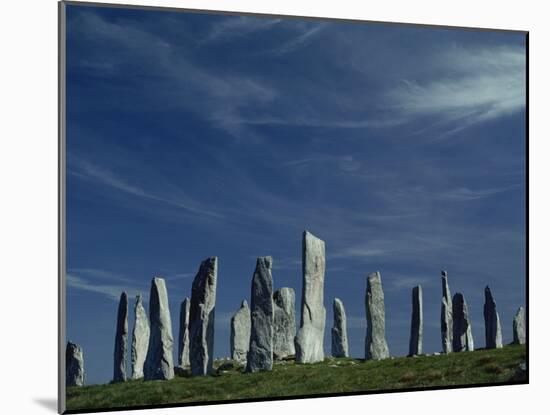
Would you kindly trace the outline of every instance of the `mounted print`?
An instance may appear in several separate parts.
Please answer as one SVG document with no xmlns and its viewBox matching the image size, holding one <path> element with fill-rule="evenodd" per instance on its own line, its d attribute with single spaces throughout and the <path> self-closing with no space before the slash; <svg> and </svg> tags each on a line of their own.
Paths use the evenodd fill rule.
<svg viewBox="0 0 550 415">
<path fill-rule="evenodd" d="M 86 3 L 60 2 L 60 235 L 59 412 L 71 413 L 403 391 L 528 383 L 527 172 L 527 32 Z"/>
</svg>

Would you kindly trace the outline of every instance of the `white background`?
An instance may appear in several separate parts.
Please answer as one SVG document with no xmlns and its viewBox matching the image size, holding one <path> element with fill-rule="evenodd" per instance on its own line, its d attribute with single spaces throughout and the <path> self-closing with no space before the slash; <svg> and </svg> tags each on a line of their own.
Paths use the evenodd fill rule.
<svg viewBox="0 0 550 415">
<path fill-rule="evenodd" d="M 0 79 L 0 288 L 0 413 L 54 414 L 56 403 L 57 367 L 57 9 L 56 0 L 13 0 L 2 2 L 0 13 L 1 74 Z M 342 0 L 328 2 L 296 0 L 141 1 L 133 0 L 136 4 L 345 18 L 529 30 L 530 34 L 530 238 L 530 385 L 318 399 L 143 411 L 138 413 L 239 414 L 294 412 L 298 411 L 344 413 L 388 413 L 399 412 L 445 415 L 486 412 L 498 414 L 526 413 L 548 401 L 549 371 L 548 299 L 549 281 L 544 265 L 548 249 L 545 236 L 549 233 L 547 186 L 550 112 L 544 104 L 548 99 L 550 16 L 542 1 L 472 0 L 453 1 L 393 0 L 364 1 Z"/>
</svg>

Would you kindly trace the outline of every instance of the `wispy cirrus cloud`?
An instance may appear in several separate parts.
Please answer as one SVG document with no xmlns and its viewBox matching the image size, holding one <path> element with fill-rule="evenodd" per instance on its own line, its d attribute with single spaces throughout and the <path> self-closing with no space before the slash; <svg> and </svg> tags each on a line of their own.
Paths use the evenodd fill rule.
<svg viewBox="0 0 550 415">
<path fill-rule="evenodd" d="M 326 23 L 317 23 L 312 27 L 305 27 L 303 31 L 298 35 L 292 38 L 274 50 L 273 49 L 273 53 L 280 55 L 284 55 L 295 51 L 305 46 L 326 27 Z"/>
<path fill-rule="evenodd" d="M 137 285 L 134 283 L 122 283 L 119 279 L 119 283 L 113 284 L 98 283 L 89 278 L 82 277 L 73 273 L 68 273 L 66 276 L 66 283 L 68 288 L 83 291 L 89 292 L 101 295 L 113 301 L 119 301 L 121 293 L 124 292 L 130 297 L 134 297 L 139 294 L 143 294 L 147 292 L 147 287 Z M 142 300 L 146 301 L 145 296 Z"/>
<path fill-rule="evenodd" d="M 209 32 L 203 39 L 199 40 L 199 44 L 218 42 L 226 42 L 234 39 L 250 35 L 260 31 L 268 30 L 282 21 L 279 19 L 244 16 L 228 16 L 221 21 L 214 23 L 211 27 Z"/>
</svg>

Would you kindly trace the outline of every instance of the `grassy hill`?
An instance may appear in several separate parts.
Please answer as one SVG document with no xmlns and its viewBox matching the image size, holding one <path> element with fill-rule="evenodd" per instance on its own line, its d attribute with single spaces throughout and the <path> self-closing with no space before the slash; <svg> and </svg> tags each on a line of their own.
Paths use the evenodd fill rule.
<svg viewBox="0 0 550 415">
<path fill-rule="evenodd" d="M 378 361 L 366 361 L 351 358 L 327 359 L 321 363 L 306 365 L 296 364 L 292 361 L 284 361 L 276 364 L 271 372 L 242 374 L 242 368 L 222 366 L 214 376 L 196 377 L 179 376 L 169 381 L 129 381 L 124 383 L 67 388 L 67 410 L 86 410 L 138 406 L 246 399 L 276 398 L 309 395 L 377 391 L 383 390 L 513 382 L 524 382 L 524 379 L 513 378 L 519 364 L 525 361 L 525 346 L 510 345 L 498 350 L 484 350 L 435 356 L 403 357 Z"/>
</svg>

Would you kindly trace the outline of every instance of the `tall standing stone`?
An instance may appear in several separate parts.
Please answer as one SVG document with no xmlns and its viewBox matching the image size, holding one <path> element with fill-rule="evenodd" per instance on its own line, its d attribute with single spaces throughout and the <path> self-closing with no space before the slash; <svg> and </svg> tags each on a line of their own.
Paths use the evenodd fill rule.
<svg viewBox="0 0 550 415">
<path fill-rule="evenodd" d="M 273 353 L 275 359 L 281 359 L 295 354 L 294 338 L 296 334 L 295 307 L 295 293 L 293 288 L 284 287 L 276 291 L 273 296 L 274 318 L 274 328 Z"/>
<path fill-rule="evenodd" d="M 189 325 L 190 343 L 190 363 L 192 375 L 205 375 L 213 372 L 214 327 L 216 295 L 218 261 L 218 257 L 210 257 L 202 262 L 193 282 L 192 290 Z"/>
<path fill-rule="evenodd" d="M 525 344 L 526 340 L 525 327 L 525 312 L 523 307 L 519 307 L 515 316 L 513 320 L 513 344 Z"/>
<path fill-rule="evenodd" d="M 135 321 L 132 333 L 131 358 L 132 380 L 143 378 L 144 374 L 143 373 L 144 363 L 147 355 L 150 333 L 149 322 L 142 301 L 142 296 L 137 294 L 134 309 Z"/>
<path fill-rule="evenodd" d="M 272 257 L 267 256 L 257 258 L 256 268 L 252 279 L 251 296 L 251 327 L 249 348 L 247 356 L 247 361 L 246 372 L 256 372 L 262 370 L 271 370 L 273 365 L 273 297 L 272 263 Z"/>
<path fill-rule="evenodd" d="M 442 287 L 441 312 L 440 320 L 441 326 L 442 353 L 450 353 L 453 349 L 453 323 L 452 298 L 448 283 L 447 271 L 441 271 L 442 277 L 441 276 Z"/>
<path fill-rule="evenodd" d="M 180 324 L 179 328 L 178 349 L 178 367 L 186 368 L 190 366 L 189 339 L 189 324 L 190 302 L 190 298 L 185 298 L 180 307 Z"/>
<path fill-rule="evenodd" d="M 409 349 L 409 354 L 410 356 L 422 354 L 423 332 L 423 298 L 421 285 L 420 285 L 413 288 L 412 293 L 412 306 L 411 327 Z"/>
<path fill-rule="evenodd" d="M 128 330 L 128 301 L 126 293 L 122 292 L 120 298 L 117 316 L 117 321 L 115 338 L 114 357 L 114 361 L 113 382 L 122 382 L 126 381 L 126 368 L 127 352 Z"/>
<path fill-rule="evenodd" d="M 246 300 L 243 300 L 239 309 L 231 318 L 230 326 L 230 348 L 231 358 L 236 362 L 240 364 L 246 364 L 247 358 L 247 354 L 249 349 L 251 325 L 251 316 L 250 309 Z"/>
<path fill-rule="evenodd" d="M 84 386 L 84 366 L 83 353 L 82 349 L 79 345 L 69 342 L 68 341 L 66 349 L 66 386 Z"/>
<path fill-rule="evenodd" d="M 173 340 L 171 318 L 169 308 L 168 296 L 164 278 L 153 278 L 151 286 L 149 306 L 150 324 L 150 336 L 147 354 L 144 366 L 144 380 L 168 380 L 174 378 L 173 351 Z"/>
<path fill-rule="evenodd" d="M 366 303 L 367 325 L 367 332 L 365 344 L 365 359 L 381 360 L 389 357 L 389 351 L 385 335 L 385 313 L 384 294 L 382 289 L 381 276 L 379 272 L 374 272 L 369 275 L 367 279 Z"/>
<path fill-rule="evenodd" d="M 345 308 L 341 300 L 336 297 L 333 302 L 333 310 L 334 324 L 331 333 L 332 334 L 331 351 L 333 357 L 349 357 L 347 333 L 347 324 Z"/>
<path fill-rule="evenodd" d="M 453 297 L 452 306 L 453 304 L 453 352 L 474 351 L 474 346 L 468 308 L 465 298 L 462 293 L 456 293 Z"/>
<path fill-rule="evenodd" d="M 502 335 L 499 315 L 496 308 L 496 303 L 490 290 L 489 286 L 485 286 L 485 293 L 484 316 L 485 324 L 485 331 L 486 349 L 503 348 L 502 339 Z"/>
<path fill-rule="evenodd" d="M 301 307 L 301 319 L 300 328 L 295 338 L 296 360 L 299 363 L 314 363 L 324 360 L 324 353 L 323 344 L 326 316 L 326 310 L 324 306 L 324 283 L 326 262 L 325 261 L 325 242 L 316 237 L 308 231 L 304 231 L 302 243 L 302 265 L 303 281 Z"/>
</svg>

